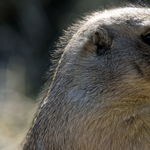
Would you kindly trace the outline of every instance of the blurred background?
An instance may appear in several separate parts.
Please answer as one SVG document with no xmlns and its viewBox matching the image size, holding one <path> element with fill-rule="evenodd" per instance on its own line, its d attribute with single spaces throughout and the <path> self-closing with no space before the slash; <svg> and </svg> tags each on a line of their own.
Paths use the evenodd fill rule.
<svg viewBox="0 0 150 150">
<path fill-rule="evenodd" d="M 0 0 L 0 150 L 16 150 L 23 139 L 24 138 L 35 111 L 35 108 L 37 101 L 38 94 L 41 90 L 46 80 L 45 77 L 45 72 L 48 71 L 51 66 L 50 59 L 51 59 L 50 54 L 55 48 L 55 43 L 62 34 L 63 30 L 67 29 L 67 27 L 82 15 L 89 12 L 103 8 L 107 8 L 108 5 L 117 5 L 122 3 L 124 1 L 114 0 Z M 128 2 L 135 4 L 140 0 L 128 0 Z"/>
</svg>

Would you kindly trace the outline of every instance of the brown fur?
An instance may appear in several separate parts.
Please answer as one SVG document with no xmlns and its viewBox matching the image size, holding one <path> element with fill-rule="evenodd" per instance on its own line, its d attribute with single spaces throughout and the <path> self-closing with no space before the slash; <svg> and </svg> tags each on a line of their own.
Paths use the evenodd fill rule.
<svg viewBox="0 0 150 150">
<path fill-rule="evenodd" d="M 142 35 L 147 34 L 150 30 L 150 9 L 131 6 L 133 7 L 120 8 L 96 12 L 91 15 L 84 18 L 84 21 L 80 21 L 75 25 L 70 27 L 58 46 L 63 47 L 64 51 L 60 60 L 52 81 L 51 85 L 48 89 L 34 118 L 32 125 L 22 146 L 22 150 L 150 150 L 150 58 L 150 46 L 142 40 Z"/>
</svg>

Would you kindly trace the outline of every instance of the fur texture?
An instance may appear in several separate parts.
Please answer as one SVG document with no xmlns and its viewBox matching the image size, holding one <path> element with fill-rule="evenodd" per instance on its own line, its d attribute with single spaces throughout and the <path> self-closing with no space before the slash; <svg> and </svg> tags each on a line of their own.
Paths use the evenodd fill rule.
<svg viewBox="0 0 150 150">
<path fill-rule="evenodd" d="M 96 12 L 87 16 L 81 21 L 79 21 L 65 32 L 65 34 L 57 45 L 58 49 L 64 50 L 57 67 L 50 87 L 49 84 L 36 114 L 31 127 L 22 146 L 22 150 L 150 150 L 150 47 L 148 42 L 142 38 L 147 38 L 150 31 L 150 9 L 137 6 L 112 9 Z"/>
</svg>

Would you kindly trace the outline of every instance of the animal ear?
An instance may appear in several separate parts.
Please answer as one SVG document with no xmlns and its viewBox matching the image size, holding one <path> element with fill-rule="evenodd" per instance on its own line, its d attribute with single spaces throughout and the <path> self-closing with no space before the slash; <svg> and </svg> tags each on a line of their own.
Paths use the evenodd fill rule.
<svg viewBox="0 0 150 150">
<path fill-rule="evenodd" d="M 100 31 L 96 31 L 93 35 L 93 43 L 96 47 L 96 50 L 97 56 L 101 56 L 107 53 L 110 48 L 111 44 L 111 39 L 108 34 L 107 31 L 106 31 L 102 29 L 98 30 Z"/>
<path fill-rule="evenodd" d="M 93 36 L 93 44 L 97 46 L 98 46 L 98 45 L 103 47 L 105 42 L 107 42 L 103 39 L 105 39 L 104 36 L 105 36 L 104 33 L 105 35 L 104 31 L 100 30 L 100 32 L 95 32 Z"/>
<path fill-rule="evenodd" d="M 93 41 L 94 45 L 98 45 L 100 41 L 100 37 L 98 32 L 95 32 L 93 36 Z"/>
</svg>

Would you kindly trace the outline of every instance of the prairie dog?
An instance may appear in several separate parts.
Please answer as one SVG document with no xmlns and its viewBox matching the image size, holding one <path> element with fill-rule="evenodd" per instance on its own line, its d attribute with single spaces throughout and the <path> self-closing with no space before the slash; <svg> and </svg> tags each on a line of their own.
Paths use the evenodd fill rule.
<svg viewBox="0 0 150 150">
<path fill-rule="evenodd" d="M 59 45 L 64 52 L 63 53 L 57 67 L 51 84 L 44 96 L 27 135 L 22 145 L 22 150 L 150 150 L 150 9 L 137 6 L 129 6 L 131 7 L 118 8 L 96 12 L 86 17 L 81 21 L 69 28 L 65 34 L 61 39 Z"/>
</svg>

